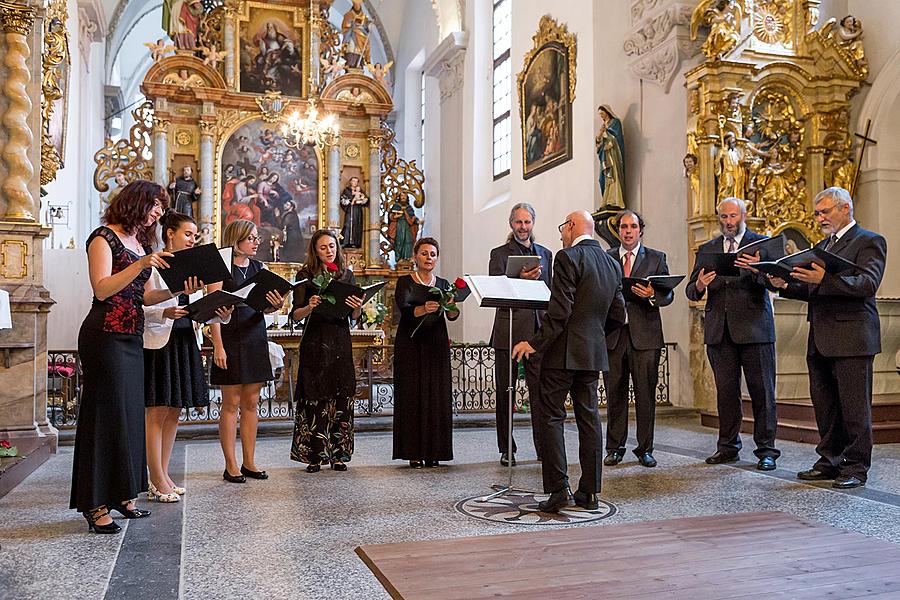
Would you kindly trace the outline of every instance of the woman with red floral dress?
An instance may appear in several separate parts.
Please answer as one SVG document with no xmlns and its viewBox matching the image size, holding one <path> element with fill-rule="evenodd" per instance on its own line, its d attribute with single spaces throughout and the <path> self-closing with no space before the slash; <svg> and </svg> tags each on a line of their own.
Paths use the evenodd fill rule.
<svg viewBox="0 0 900 600">
<path fill-rule="evenodd" d="M 83 383 L 75 442 L 70 507 L 81 511 L 91 530 L 101 533 L 117 533 L 121 528 L 110 518 L 109 509 L 116 510 L 128 519 L 148 516 L 150 511 L 136 510 L 133 499 L 147 489 L 147 474 L 144 456 L 144 367 L 143 348 L 144 304 L 156 304 L 174 296 L 167 290 L 145 290 L 152 268 L 168 268 L 165 258 L 171 253 L 150 251 L 156 225 L 169 200 L 164 188 L 147 180 L 129 183 L 113 200 L 103 216 L 104 225 L 95 230 L 87 239 L 88 269 L 94 297 L 91 309 L 81 326 L 78 341 Z"/>
</svg>

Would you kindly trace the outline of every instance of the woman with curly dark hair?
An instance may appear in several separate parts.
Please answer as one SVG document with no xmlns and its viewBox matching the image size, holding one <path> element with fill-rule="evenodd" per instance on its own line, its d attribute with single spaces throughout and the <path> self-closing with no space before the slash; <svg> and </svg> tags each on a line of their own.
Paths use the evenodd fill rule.
<svg viewBox="0 0 900 600">
<path fill-rule="evenodd" d="M 135 508 L 134 499 L 147 488 L 147 475 L 144 457 L 144 409 L 143 304 L 151 305 L 173 297 L 168 290 L 144 290 L 153 268 L 169 268 L 164 258 L 172 255 L 166 252 L 151 252 L 157 222 L 168 203 L 168 195 L 163 187 L 148 181 L 135 181 L 123 188 L 103 214 L 103 223 L 87 239 L 88 269 L 93 295 L 92 306 L 80 329 L 78 347 L 83 373 L 83 384 L 75 442 L 70 507 L 80 511 L 94 532 L 115 533 L 122 529 L 110 518 L 109 509 L 116 510 L 128 519 L 148 516 L 149 512 Z"/>
<path fill-rule="evenodd" d="M 352 270 L 345 268 L 343 255 L 335 232 L 320 228 L 311 238 L 304 267 L 297 273 L 297 280 L 308 279 L 307 284 L 295 288 L 291 316 L 296 321 L 305 320 L 299 351 L 299 368 L 295 393 L 296 417 L 290 458 L 307 464 L 306 472 L 313 473 L 320 471 L 322 462 L 329 463 L 334 471 L 345 471 L 353 451 L 353 397 L 357 391 L 348 318 L 338 318 L 314 312 L 315 307 L 324 301 L 314 278 L 328 272 L 333 279 L 356 285 Z M 355 320 L 360 317 L 363 297 L 351 296 L 346 299 L 346 305 L 352 310 L 351 317 Z"/>
</svg>

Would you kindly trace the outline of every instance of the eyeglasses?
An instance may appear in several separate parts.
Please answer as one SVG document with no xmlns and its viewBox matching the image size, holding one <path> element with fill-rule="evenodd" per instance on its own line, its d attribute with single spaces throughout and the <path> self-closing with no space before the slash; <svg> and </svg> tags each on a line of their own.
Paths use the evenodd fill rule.
<svg viewBox="0 0 900 600">
<path fill-rule="evenodd" d="M 834 204 L 833 206 L 826 208 L 820 209 L 813 212 L 814 217 L 825 216 L 827 217 L 836 207 Z"/>
<path fill-rule="evenodd" d="M 564 227 L 572 222 L 570 221 L 572 220 L 566 220 L 566 221 L 559 225 L 558 227 L 558 231 L 561 233 Z"/>
<path fill-rule="evenodd" d="M 258 236 L 251 235 L 246 238 L 250 243 L 255 243 L 260 242 L 262 238 Z"/>
</svg>

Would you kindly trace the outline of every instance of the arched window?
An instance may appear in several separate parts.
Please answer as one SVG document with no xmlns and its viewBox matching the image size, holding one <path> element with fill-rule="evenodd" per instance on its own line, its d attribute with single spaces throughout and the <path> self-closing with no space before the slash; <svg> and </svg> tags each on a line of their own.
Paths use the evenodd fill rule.
<svg viewBox="0 0 900 600">
<path fill-rule="evenodd" d="M 493 150 L 493 179 L 498 179 L 510 173 L 511 153 L 511 5 L 511 0 L 494 0 L 492 24 L 492 45 L 493 71 L 492 84 L 493 130 L 492 138 Z"/>
<path fill-rule="evenodd" d="M 425 141 L 425 125 L 426 103 L 426 74 L 424 70 L 420 74 L 420 162 L 419 167 L 423 172 L 425 169 Z"/>
</svg>

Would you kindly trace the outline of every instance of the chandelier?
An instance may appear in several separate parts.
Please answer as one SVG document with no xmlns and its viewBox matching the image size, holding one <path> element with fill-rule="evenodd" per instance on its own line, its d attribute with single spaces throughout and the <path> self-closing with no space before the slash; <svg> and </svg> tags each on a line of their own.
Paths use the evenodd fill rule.
<svg viewBox="0 0 900 600">
<path fill-rule="evenodd" d="M 335 145 L 339 136 L 339 126 L 333 114 L 328 114 L 320 119 L 318 113 L 315 98 L 309 98 L 309 106 L 305 117 L 301 117 L 299 112 L 295 111 L 282 126 L 282 132 L 287 146 L 294 148 L 306 145 L 314 145 L 320 150 L 327 146 Z"/>
</svg>

